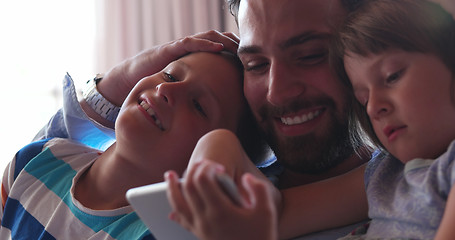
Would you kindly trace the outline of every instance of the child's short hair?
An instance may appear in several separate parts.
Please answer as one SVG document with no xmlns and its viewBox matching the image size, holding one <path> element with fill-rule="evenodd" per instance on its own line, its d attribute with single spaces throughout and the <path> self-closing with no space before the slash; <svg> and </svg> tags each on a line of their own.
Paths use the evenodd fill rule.
<svg viewBox="0 0 455 240">
<path fill-rule="evenodd" d="M 366 57 L 370 54 L 378 54 L 388 49 L 394 48 L 412 52 L 430 53 L 438 56 L 451 71 L 455 74 L 455 23 L 453 17 L 439 5 L 425 0 L 364 0 L 355 11 L 348 15 L 346 21 L 336 35 L 330 52 L 330 61 L 339 77 L 344 83 L 352 89 L 351 85 L 344 68 L 343 58 L 349 52 Z M 382 146 L 374 132 L 364 107 L 354 100 L 353 105 L 354 117 L 353 122 L 358 122 L 376 146 Z"/>
</svg>

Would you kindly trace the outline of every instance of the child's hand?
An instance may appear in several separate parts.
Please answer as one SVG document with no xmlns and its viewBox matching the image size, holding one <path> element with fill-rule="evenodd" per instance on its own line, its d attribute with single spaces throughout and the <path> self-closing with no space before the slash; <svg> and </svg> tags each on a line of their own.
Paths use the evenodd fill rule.
<svg viewBox="0 0 455 240">
<path fill-rule="evenodd" d="M 277 239 L 277 213 L 274 199 L 276 191 L 270 182 L 256 177 L 249 173 L 244 174 L 238 187 L 243 189 L 242 202 L 241 206 L 233 201 L 220 186 L 216 176 L 223 171 L 223 167 L 211 161 L 206 160 L 198 162 L 194 165 L 185 178 L 184 183 L 180 184 L 178 181 L 178 176 L 173 172 L 166 173 L 166 180 L 169 184 L 168 197 L 174 210 L 170 217 L 175 221 L 179 223 L 187 229 L 192 232 L 200 239 Z"/>
<path fill-rule="evenodd" d="M 165 177 L 169 184 L 168 197 L 174 210 L 170 217 L 192 232 L 201 239 L 277 239 L 277 209 L 281 209 L 281 194 L 263 174 L 254 166 L 245 153 L 235 134 L 227 130 L 217 129 L 206 134 L 199 140 L 191 157 L 183 182 L 179 183 L 177 174 L 171 171 L 167 173 Z M 227 194 L 220 184 L 218 179 L 220 174 L 225 175 L 232 178 L 240 193 L 240 201 L 234 201 Z"/>
</svg>

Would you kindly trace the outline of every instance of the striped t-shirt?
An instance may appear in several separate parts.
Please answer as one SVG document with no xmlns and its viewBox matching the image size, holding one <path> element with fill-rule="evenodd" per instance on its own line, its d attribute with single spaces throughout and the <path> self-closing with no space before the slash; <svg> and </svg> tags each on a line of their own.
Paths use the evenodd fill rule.
<svg viewBox="0 0 455 240">
<path fill-rule="evenodd" d="M 94 210 L 86 208 L 79 203 L 73 196 L 75 182 L 84 171 L 100 155 L 99 151 L 68 139 L 53 138 L 34 142 L 21 149 L 9 164 L 4 173 L 2 183 L 2 198 L 0 239 L 147 239 L 154 239 L 146 227 L 129 206 L 111 210 Z"/>
</svg>

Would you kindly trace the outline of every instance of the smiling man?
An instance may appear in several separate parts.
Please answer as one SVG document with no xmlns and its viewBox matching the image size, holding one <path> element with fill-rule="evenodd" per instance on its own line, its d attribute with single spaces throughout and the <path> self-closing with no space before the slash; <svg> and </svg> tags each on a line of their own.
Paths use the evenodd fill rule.
<svg viewBox="0 0 455 240">
<path fill-rule="evenodd" d="M 237 18 L 239 28 L 240 40 L 238 53 L 244 65 L 245 71 L 245 95 L 268 141 L 275 153 L 278 161 L 285 168 L 279 177 L 279 188 L 286 188 L 316 181 L 339 175 L 353 169 L 366 161 L 354 153 L 355 147 L 350 143 L 348 125 L 348 104 L 350 100 L 346 89 L 333 73 L 328 62 L 328 54 L 329 42 L 335 27 L 343 21 L 347 11 L 340 0 L 286 0 L 282 1 L 266 0 L 242 0 L 229 2 L 234 14 Z"/>
</svg>

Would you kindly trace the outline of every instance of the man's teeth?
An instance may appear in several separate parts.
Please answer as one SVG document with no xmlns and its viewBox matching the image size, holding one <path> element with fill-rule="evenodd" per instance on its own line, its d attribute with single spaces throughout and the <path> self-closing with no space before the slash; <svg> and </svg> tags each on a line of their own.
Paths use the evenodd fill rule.
<svg viewBox="0 0 455 240">
<path fill-rule="evenodd" d="M 317 111 L 308 113 L 300 116 L 290 117 L 283 117 L 281 118 L 281 122 L 287 125 L 294 125 L 303 123 L 311 120 L 320 115 L 321 111 L 319 110 Z"/>
<path fill-rule="evenodd" d="M 164 129 L 161 124 L 160 120 L 156 117 L 154 110 L 150 107 L 151 106 L 144 101 L 141 101 L 140 105 L 144 108 L 146 112 L 150 115 L 155 122 L 158 127 L 163 130 L 164 130 Z"/>
</svg>

